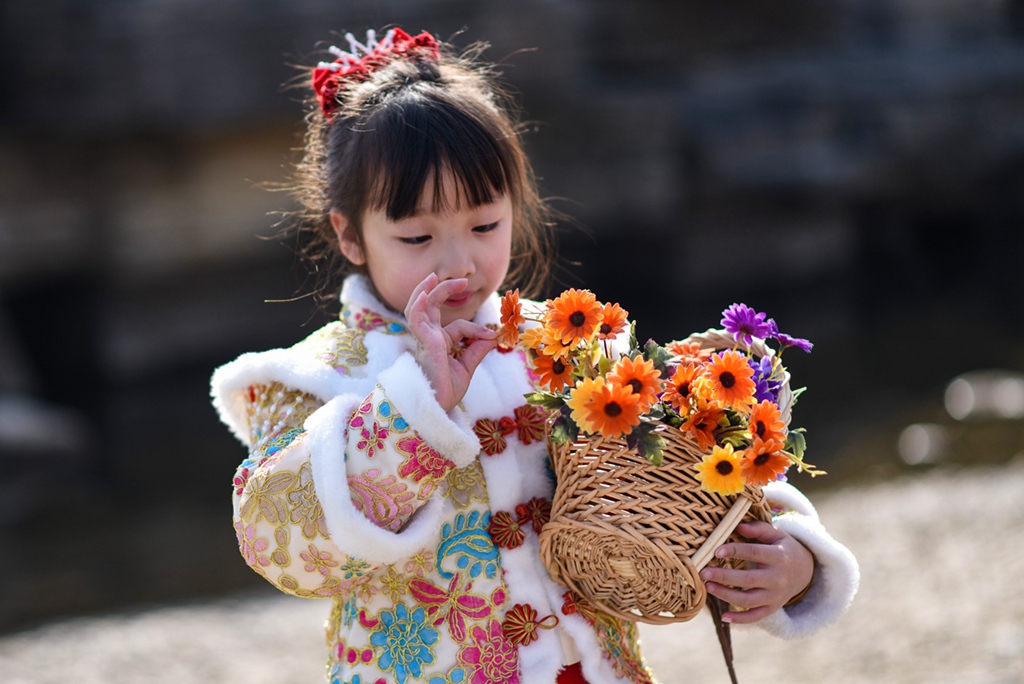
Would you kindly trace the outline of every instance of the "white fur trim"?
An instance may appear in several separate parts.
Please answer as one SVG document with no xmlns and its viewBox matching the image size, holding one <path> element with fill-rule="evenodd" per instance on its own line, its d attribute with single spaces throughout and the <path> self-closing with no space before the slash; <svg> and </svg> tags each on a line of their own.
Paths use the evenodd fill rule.
<svg viewBox="0 0 1024 684">
<path fill-rule="evenodd" d="M 776 528 L 789 534 L 802 544 L 813 554 L 815 561 L 814 575 L 809 591 L 794 605 L 779 610 L 756 624 L 772 634 L 785 639 L 797 639 L 806 637 L 835 622 L 846 612 L 857 591 L 860 577 L 858 564 L 852 553 L 844 546 L 835 541 L 817 520 L 797 513 L 787 513 L 775 519 L 774 524 Z"/>
<path fill-rule="evenodd" d="M 816 521 L 819 519 L 815 508 L 808 498 L 796 488 L 787 482 L 771 482 L 764 486 L 763 490 L 767 499 L 772 502 L 783 507 L 812 518 Z"/>
<path fill-rule="evenodd" d="M 317 497 L 321 504 L 329 533 L 337 546 L 350 554 L 374 564 L 392 564 L 409 557 L 422 549 L 436 547 L 441 521 L 442 499 L 435 496 L 418 511 L 400 532 L 391 532 L 375 525 L 352 503 L 345 464 L 346 432 L 349 419 L 364 398 L 352 394 L 334 398 L 307 418 L 304 425 L 310 452 L 310 461 Z"/>
<path fill-rule="evenodd" d="M 394 405 L 397 411 L 430 446 L 455 463 L 456 467 L 465 467 L 475 460 L 480 451 L 480 442 L 468 424 L 463 411 L 456 409 L 448 415 L 437 402 L 432 387 L 423 372 L 410 353 L 406 352 L 401 355 L 390 368 L 379 375 L 378 380 L 388 398 Z"/>
<path fill-rule="evenodd" d="M 289 349 L 274 349 L 269 351 L 243 354 L 235 360 L 216 369 L 211 379 L 211 397 L 220 417 L 238 439 L 248 446 L 248 420 L 245 407 L 246 403 L 245 391 L 250 385 L 279 382 L 293 389 L 307 393 L 325 401 L 345 391 L 345 379 L 322 362 Z"/>
</svg>

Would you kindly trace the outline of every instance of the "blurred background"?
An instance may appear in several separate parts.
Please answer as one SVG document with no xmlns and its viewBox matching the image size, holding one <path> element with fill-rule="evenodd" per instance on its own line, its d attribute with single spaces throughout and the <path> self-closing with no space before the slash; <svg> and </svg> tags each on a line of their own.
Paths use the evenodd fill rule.
<svg viewBox="0 0 1024 684">
<path fill-rule="evenodd" d="M 294 344 L 337 313 L 304 296 L 314 284 L 290 242 L 272 239 L 290 198 L 266 187 L 286 179 L 302 137 L 300 95 L 281 87 L 346 32 L 396 24 L 468 45 L 483 39 L 524 107 L 528 149 L 545 196 L 572 219 L 559 228 L 564 267 L 551 291 L 582 284 L 632 312 L 641 338 L 672 339 L 719 324 L 721 309 L 738 300 L 770 314 L 785 332 L 814 341 L 812 355 L 786 354 L 796 384 L 809 386 L 794 416 L 808 431 L 808 459 L 831 473 L 824 481 L 797 481 L 809 491 L 860 487 L 949 467 L 1000 467 L 1024 453 L 1024 11 L 1023 0 L 676 0 L 380 1 L 358 0 L 16 0 L 0 4 L 0 363 L 0 632 L 15 633 L 55 619 L 266 588 L 238 557 L 230 521 L 230 481 L 244 450 L 218 421 L 208 399 L 208 375 L 241 352 Z"/>
</svg>

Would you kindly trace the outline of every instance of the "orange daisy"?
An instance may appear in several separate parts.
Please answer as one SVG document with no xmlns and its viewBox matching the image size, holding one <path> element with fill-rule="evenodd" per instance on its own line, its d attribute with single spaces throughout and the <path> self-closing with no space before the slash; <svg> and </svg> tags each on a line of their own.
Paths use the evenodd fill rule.
<svg viewBox="0 0 1024 684">
<path fill-rule="evenodd" d="M 598 339 L 604 340 L 613 338 L 618 334 L 625 331 L 628 312 L 620 307 L 618 303 L 610 303 L 603 306 L 601 314 L 601 322 L 598 328 Z"/>
<path fill-rule="evenodd" d="M 666 348 L 671 354 L 680 357 L 684 360 L 702 360 L 708 358 L 711 353 L 711 349 L 702 349 L 699 343 L 695 342 L 691 342 L 687 343 L 679 341 L 673 341 L 668 344 Z"/>
<path fill-rule="evenodd" d="M 518 325 L 525 324 L 526 320 L 522 315 L 522 308 L 519 298 L 519 289 L 507 292 L 501 301 L 500 327 L 497 340 L 500 347 L 507 349 L 514 347 L 519 339 Z"/>
<path fill-rule="evenodd" d="M 715 446 L 711 453 L 704 456 L 701 462 L 694 466 L 697 471 L 697 478 L 705 491 L 727 495 L 739 494 L 745 486 L 744 477 L 741 470 L 740 458 L 741 454 L 735 454 L 731 444 L 727 444 L 723 447 Z"/>
<path fill-rule="evenodd" d="M 744 412 L 748 410 L 753 401 L 753 396 L 755 389 L 755 384 L 752 379 L 753 371 L 747 361 L 747 357 L 733 350 L 727 350 L 713 355 L 706 369 L 706 373 L 711 381 L 715 398 L 723 404 Z"/>
<path fill-rule="evenodd" d="M 777 480 L 779 475 L 785 473 L 791 463 L 790 459 L 780 451 L 784 444 L 773 439 L 765 440 L 755 439 L 751 447 L 747 449 L 741 463 L 741 468 L 743 476 L 749 484 L 762 486 L 770 482 Z"/>
<path fill-rule="evenodd" d="M 723 415 L 723 411 L 714 404 L 706 404 L 686 418 L 680 429 L 689 434 L 698 444 L 701 450 L 708 450 L 717 444 L 715 432 Z"/>
<path fill-rule="evenodd" d="M 552 301 L 546 321 L 548 327 L 563 341 L 570 344 L 574 344 L 589 338 L 597 328 L 601 321 L 602 306 L 596 299 L 593 293 L 587 290 L 578 290 L 574 288 L 565 291 L 558 297 Z"/>
<path fill-rule="evenodd" d="M 667 383 L 663 399 L 669 402 L 679 413 L 685 413 L 689 410 L 691 395 L 691 386 L 698 374 L 698 367 L 692 363 L 687 363 L 677 367 L 671 378 Z"/>
<path fill-rule="evenodd" d="M 590 401 L 583 406 L 583 419 L 580 423 L 587 432 L 600 434 L 607 437 L 621 436 L 631 432 L 633 427 L 640 423 L 639 395 L 634 394 L 631 387 L 606 382 L 592 394 Z"/>
<path fill-rule="evenodd" d="M 759 439 L 763 441 L 775 440 L 781 442 L 785 442 L 786 428 L 777 405 L 768 400 L 763 400 L 754 406 L 749 417 L 749 427 L 752 439 Z"/>
<path fill-rule="evenodd" d="M 543 346 L 544 329 L 538 326 L 528 328 L 521 334 L 520 342 L 528 349 L 537 350 Z"/>
<path fill-rule="evenodd" d="M 533 365 L 539 376 L 539 383 L 546 385 L 552 392 L 558 392 L 564 387 L 572 384 L 572 373 L 574 368 L 569 362 L 539 353 L 533 361 Z"/>
<path fill-rule="evenodd" d="M 646 360 L 640 355 L 634 360 L 624 355 L 606 376 L 609 382 L 628 387 L 640 397 L 639 408 L 641 413 L 645 413 L 657 399 L 662 390 L 661 372 L 655 369 L 652 361 Z"/>
<path fill-rule="evenodd" d="M 554 330 L 546 327 L 542 329 L 541 338 L 542 342 L 540 348 L 545 354 L 554 358 L 565 358 L 573 352 L 577 347 L 576 343 L 573 340 L 563 341 Z"/>
<path fill-rule="evenodd" d="M 600 391 L 606 383 L 604 377 L 597 377 L 595 378 L 585 378 L 574 387 L 570 392 L 570 396 L 566 403 L 572 410 L 571 415 L 572 420 L 578 425 L 584 425 L 584 420 L 587 414 L 586 406 L 590 403 L 596 393 Z"/>
</svg>

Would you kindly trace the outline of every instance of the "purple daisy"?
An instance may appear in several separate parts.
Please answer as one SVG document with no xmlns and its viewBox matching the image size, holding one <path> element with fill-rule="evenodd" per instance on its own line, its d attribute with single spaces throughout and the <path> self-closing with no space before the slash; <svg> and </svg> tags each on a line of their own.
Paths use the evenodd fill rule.
<svg viewBox="0 0 1024 684">
<path fill-rule="evenodd" d="M 806 353 L 810 353 L 813 347 L 813 343 L 803 338 L 795 338 L 785 334 L 778 333 L 774 336 L 779 342 L 783 348 L 790 347 L 790 346 L 798 348 Z"/>
<path fill-rule="evenodd" d="M 765 319 L 767 314 L 758 312 L 742 303 L 735 303 L 723 311 L 722 325 L 726 330 L 734 335 L 737 340 L 741 340 L 746 344 L 750 344 L 752 337 L 764 339 L 772 332 L 772 327 Z"/>
<path fill-rule="evenodd" d="M 773 378 L 773 369 L 770 357 L 763 357 L 759 362 L 752 359 L 748 360 L 748 365 L 753 369 L 754 373 L 751 379 L 755 382 L 754 398 L 757 402 L 768 400 L 774 403 L 778 403 L 778 397 L 783 383 L 777 378 Z"/>
</svg>

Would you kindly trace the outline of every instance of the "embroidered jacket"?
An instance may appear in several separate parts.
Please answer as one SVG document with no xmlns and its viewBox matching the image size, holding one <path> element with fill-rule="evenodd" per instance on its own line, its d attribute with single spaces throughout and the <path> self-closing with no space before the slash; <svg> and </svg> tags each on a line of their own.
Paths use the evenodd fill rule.
<svg viewBox="0 0 1024 684">
<path fill-rule="evenodd" d="M 540 558 L 537 534 L 549 515 L 554 488 L 543 440 L 543 414 L 522 398 L 533 388 L 523 352 L 489 353 L 478 368 L 462 404 L 447 414 L 440 407 L 425 376 L 412 357 L 413 340 L 401 320 L 373 296 L 364 277 L 349 276 L 342 291 L 343 316 L 291 348 L 244 355 L 214 372 L 213 399 L 222 419 L 250 451 L 234 477 L 234 524 L 242 556 L 253 569 L 282 590 L 301 597 L 334 599 L 327 627 L 328 675 L 332 683 L 553 683 L 561 667 L 581 657 L 585 677 L 593 684 L 655 681 L 640 655 L 636 625 L 604 614 L 550 579 Z M 848 551 L 828 536 L 807 499 L 788 484 L 772 484 L 767 491 L 780 513 L 775 523 L 806 545 L 816 557 L 815 577 L 809 592 L 798 602 L 758 624 L 783 637 L 804 636 L 833 621 L 844 612 L 857 586 L 857 565 Z M 478 311 L 477 323 L 498 323 L 498 299 L 495 295 Z"/>
</svg>

